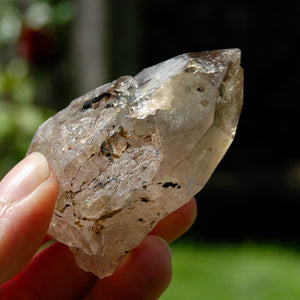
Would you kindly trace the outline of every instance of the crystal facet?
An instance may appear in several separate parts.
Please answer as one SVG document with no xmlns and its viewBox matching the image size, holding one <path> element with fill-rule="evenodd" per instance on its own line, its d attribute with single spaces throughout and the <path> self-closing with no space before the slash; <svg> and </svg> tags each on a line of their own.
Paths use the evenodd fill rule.
<svg viewBox="0 0 300 300">
<path fill-rule="evenodd" d="M 59 184 L 59 193 L 49 232 L 56 239 L 68 245 L 73 252 L 78 265 L 85 270 L 90 271 L 102 278 L 111 274 L 130 250 L 137 246 L 141 241 L 161 219 L 185 203 L 204 186 L 231 143 L 234 137 L 242 105 L 243 71 L 240 65 L 240 51 L 236 49 L 229 49 L 186 54 L 181 55 L 144 70 L 134 77 L 124 76 L 113 82 L 102 86 L 71 102 L 69 106 L 52 117 L 40 126 L 32 141 L 28 153 L 36 151 L 43 153 L 58 176 Z"/>
</svg>

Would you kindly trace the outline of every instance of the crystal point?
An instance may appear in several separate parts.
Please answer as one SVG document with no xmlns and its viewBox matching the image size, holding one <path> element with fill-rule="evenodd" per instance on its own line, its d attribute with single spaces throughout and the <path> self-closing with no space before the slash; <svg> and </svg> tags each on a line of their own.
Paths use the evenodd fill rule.
<svg viewBox="0 0 300 300">
<path fill-rule="evenodd" d="M 240 51 L 236 49 L 229 49 L 186 54 L 181 55 L 144 70 L 134 77 L 124 76 L 113 82 L 102 86 L 71 102 L 69 106 L 52 117 L 40 126 L 31 143 L 28 153 L 35 151 L 43 153 L 58 176 L 59 184 L 59 192 L 55 209 L 48 233 L 71 248 L 74 254 L 77 264 L 85 270 L 92 272 L 101 278 L 111 275 L 129 251 L 138 245 L 141 241 L 161 219 L 184 204 L 204 186 L 231 143 L 234 137 L 242 105 L 243 71 L 240 65 Z"/>
</svg>

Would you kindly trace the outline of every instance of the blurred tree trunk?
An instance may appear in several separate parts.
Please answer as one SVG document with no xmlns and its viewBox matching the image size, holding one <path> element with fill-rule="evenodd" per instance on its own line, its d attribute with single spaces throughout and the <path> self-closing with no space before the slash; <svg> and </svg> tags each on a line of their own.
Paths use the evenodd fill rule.
<svg viewBox="0 0 300 300">
<path fill-rule="evenodd" d="M 111 0 L 110 3 L 111 16 L 110 20 L 111 40 L 111 63 L 112 65 L 110 74 L 113 80 L 123 75 L 135 75 L 146 66 L 142 63 L 143 53 L 143 12 L 143 8 L 145 4 L 139 0 Z"/>
<path fill-rule="evenodd" d="M 108 78 L 109 57 L 108 56 L 109 49 L 108 44 L 108 37 L 109 33 L 108 26 L 108 0 L 77 0 L 78 11 L 74 22 L 71 45 L 72 51 L 72 62 L 74 70 L 74 93 L 78 96 L 103 84 Z"/>
</svg>

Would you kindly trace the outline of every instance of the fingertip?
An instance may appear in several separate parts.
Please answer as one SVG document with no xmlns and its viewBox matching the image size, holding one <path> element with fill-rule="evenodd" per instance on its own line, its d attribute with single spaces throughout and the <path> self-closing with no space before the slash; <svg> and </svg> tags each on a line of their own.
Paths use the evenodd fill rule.
<svg viewBox="0 0 300 300">
<path fill-rule="evenodd" d="M 87 296 L 86 299 L 95 299 L 100 296 L 104 299 L 137 299 L 150 300 L 158 299 L 170 283 L 172 275 L 171 254 L 168 244 L 159 237 L 153 236 L 147 236 L 141 243 L 140 245 L 133 249 L 123 262 L 118 268 L 112 276 L 97 281 L 92 290 Z"/>
<path fill-rule="evenodd" d="M 147 235 L 144 239 L 139 246 L 132 250 L 128 259 L 133 261 L 137 265 L 139 262 L 139 270 L 143 270 L 147 272 L 147 276 L 144 282 L 144 286 L 148 286 L 148 282 L 158 282 L 157 287 L 160 294 L 166 289 L 170 282 L 172 277 L 171 252 L 171 250 L 167 242 L 162 238 L 158 236 L 152 235 Z"/>
<path fill-rule="evenodd" d="M 146 242 L 149 238 L 149 236 L 152 240 L 153 238 L 157 240 L 161 243 L 160 247 L 161 246 L 163 251 L 167 250 L 169 255 L 169 259 L 171 260 L 172 252 L 171 254 L 171 249 L 169 245 L 166 240 L 159 236 L 153 235 L 148 235 L 148 239 L 146 239 Z M 164 248 L 166 249 L 163 249 Z"/>
<path fill-rule="evenodd" d="M 167 216 L 158 223 L 153 229 L 150 234 L 155 235 L 161 237 L 169 243 L 173 242 L 175 240 L 182 235 L 191 227 L 195 220 L 197 216 L 197 202 L 194 196 L 191 200 Z"/>
<path fill-rule="evenodd" d="M 146 251 L 150 252 L 151 257 L 148 257 L 147 263 L 151 262 L 151 263 L 155 261 L 155 265 L 150 267 L 150 270 L 152 270 L 152 275 L 149 270 L 148 277 L 152 276 L 153 277 L 147 280 L 155 282 L 155 279 L 159 283 L 156 288 L 156 292 L 157 298 L 161 295 L 171 282 L 173 270 L 172 271 L 171 256 L 172 258 L 171 250 L 168 243 L 162 238 L 158 236 L 152 235 L 148 235 L 144 240 L 140 246 L 143 249 L 147 249 Z"/>
</svg>

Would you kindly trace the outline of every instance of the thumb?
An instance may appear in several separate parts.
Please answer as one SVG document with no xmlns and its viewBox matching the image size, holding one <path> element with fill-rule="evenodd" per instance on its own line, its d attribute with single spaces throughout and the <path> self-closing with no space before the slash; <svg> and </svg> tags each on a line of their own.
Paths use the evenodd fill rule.
<svg viewBox="0 0 300 300">
<path fill-rule="evenodd" d="M 29 261 L 38 249 L 41 244 L 46 233 L 51 219 L 57 195 L 58 187 L 56 176 L 49 166 L 45 157 L 39 153 L 32 153 L 15 166 L 3 179 L 0 183 L 0 284 L 6 281 L 18 273 Z"/>
</svg>

